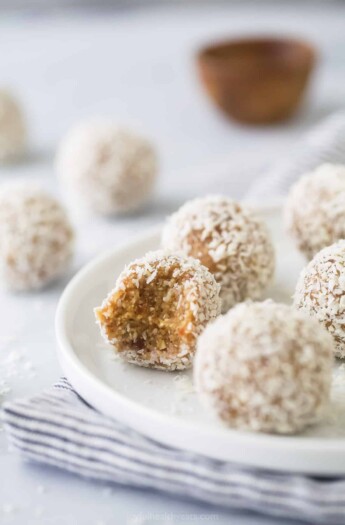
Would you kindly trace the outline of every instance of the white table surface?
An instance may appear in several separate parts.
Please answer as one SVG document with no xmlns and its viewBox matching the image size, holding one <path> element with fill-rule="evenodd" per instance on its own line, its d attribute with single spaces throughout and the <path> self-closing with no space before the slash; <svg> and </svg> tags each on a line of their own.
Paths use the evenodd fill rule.
<svg viewBox="0 0 345 525">
<path fill-rule="evenodd" d="M 0 170 L 0 181 L 21 176 L 38 180 L 54 192 L 59 192 L 54 173 L 53 161 L 56 144 L 67 128 L 79 119 L 100 114 L 109 115 L 150 135 L 159 149 L 161 160 L 161 175 L 155 201 L 145 213 L 132 218 L 108 220 L 77 219 L 79 236 L 75 264 L 69 276 L 41 293 L 21 295 L 0 294 L 0 375 L 11 373 L 6 357 L 16 351 L 18 363 L 8 381 L 10 389 L 5 399 L 31 395 L 52 384 L 61 374 L 55 355 L 54 314 L 59 295 L 71 274 L 93 256 L 157 222 L 186 199 L 197 194 L 223 191 L 235 197 L 241 197 L 257 173 L 258 167 L 292 151 L 295 141 L 307 128 L 344 103 L 345 67 L 345 4 L 301 4 L 293 2 L 291 6 L 282 4 L 222 5 L 210 7 L 165 7 L 101 13 L 84 12 L 5 14 L 0 18 L 0 83 L 14 88 L 27 111 L 31 138 L 31 152 L 26 162 Z M 285 125 L 263 128 L 248 128 L 229 123 L 210 106 L 199 86 L 193 63 L 194 52 L 201 43 L 213 37 L 240 34 L 244 32 L 301 34 L 315 42 L 322 52 L 322 61 L 316 75 L 308 106 L 294 119 Z M 167 524 L 209 523 L 224 524 L 285 523 L 280 520 L 211 508 L 205 505 L 175 500 L 160 494 L 92 483 L 50 468 L 24 463 L 7 450 L 5 435 L 0 433 L 0 523 L 77 525 Z"/>
</svg>

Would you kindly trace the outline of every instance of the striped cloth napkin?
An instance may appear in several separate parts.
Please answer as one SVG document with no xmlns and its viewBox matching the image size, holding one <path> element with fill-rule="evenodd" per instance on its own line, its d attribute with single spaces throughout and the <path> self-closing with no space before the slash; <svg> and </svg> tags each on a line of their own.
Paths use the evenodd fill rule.
<svg viewBox="0 0 345 525">
<path fill-rule="evenodd" d="M 10 443 L 24 458 L 49 464 L 85 477 L 137 487 L 149 488 L 225 507 L 251 510 L 280 517 L 303 519 L 313 523 L 345 524 L 345 479 L 318 479 L 300 475 L 273 473 L 209 459 L 202 456 L 164 446 L 102 415 L 82 400 L 66 380 L 62 380 L 46 392 L 26 400 L 7 402 L 3 408 L 3 419 Z M 253 186 L 248 195 L 250 200 L 282 195 L 301 173 L 323 162 L 345 163 L 345 111 L 330 117 L 307 136 L 289 160 L 270 171 Z"/>
<path fill-rule="evenodd" d="M 212 460 L 196 454 L 167 447 L 148 438 L 117 422 L 106 418 L 83 401 L 66 380 L 62 379 L 51 389 L 30 399 L 4 404 L 3 418 L 11 445 L 28 459 L 49 464 L 85 477 L 137 487 L 148 488 L 225 507 L 248 509 L 275 516 L 304 519 L 315 524 L 344 524 L 345 514 L 345 480 L 318 480 L 299 475 L 288 475 L 241 467 L 231 463 Z"/>
</svg>

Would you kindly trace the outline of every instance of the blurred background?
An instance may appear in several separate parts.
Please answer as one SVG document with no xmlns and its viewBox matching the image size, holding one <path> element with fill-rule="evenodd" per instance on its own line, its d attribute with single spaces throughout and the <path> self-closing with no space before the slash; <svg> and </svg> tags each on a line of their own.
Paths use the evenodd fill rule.
<svg viewBox="0 0 345 525">
<path fill-rule="evenodd" d="M 91 1 L 2 1 L 0 23 L 0 83 L 15 92 L 27 115 L 30 145 L 28 162 L 1 169 L 0 176 L 26 175 L 30 172 L 47 180 L 53 177 L 53 159 L 58 142 L 69 128 L 81 119 L 101 115 L 108 116 L 149 136 L 157 146 L 161 164 L 157 201 L 153 213 L 169 212 L 184 200 L 196 194 L 218 190 L 241 198 L 252 181 L 265 166 L 285 155 L 304 131 L 344 105 L 345 55 L 345 4 L 341 2 L 286 2 L 245 1 L 203 2 Z M 201 84 L 196 65 L 196 54 L 202 46 L 217 39 L 264 35 L 302 38 L 314 45 L 318 55 L 317 65 L 310 86 L 299 110 L 289 120 L 266 126 L 243 125 L 230 120 L 214 107 Z"/>
</svg>

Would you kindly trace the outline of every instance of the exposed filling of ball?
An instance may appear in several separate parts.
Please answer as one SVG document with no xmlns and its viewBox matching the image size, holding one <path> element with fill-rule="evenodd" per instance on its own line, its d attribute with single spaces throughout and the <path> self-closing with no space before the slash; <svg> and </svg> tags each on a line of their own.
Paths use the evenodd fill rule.
<svg viewBox="0 0 345 525">
<path fill-rule="evenodd" d="M 129 277 L 124 280 L 124 289 L 117 291 L 108 305 L 98 313 L 99 318 L 106 328 L 109 339 L 116 341 L 118 351 L 137 349 L 149 353 L 158 350 L 170 355 L 178 354 L 182 342 L 185 342 L 188 346 L 193 344 L 195 340 L 192 328 L 194 321 L 193 313 L 187 306 L 183 298 L 186 292 L 183 288 L 191 277 L 190 272 L 176 278 L 173 277 L 176 265 L 165 269 L 160 268 L 157 272 L 155 279 L 148 283 L 142 277 L 139 283 Z"/>
<path fill-rule="evenodd" d="M 190 365 L 194 354 L 197 336 L 210 318 L 214 318 L 220 311 L 219 288 L 211 274 L 196 261 L 188 258 L 184 260 L 194 262 L 182 264 L 178 257 L 173 256 L 161 260 L 157 259 L 149 263 L 144 259 L 132 264 L 119 279 L 116 287 L 100 308 L 96 309 L 96 316 L 104 336 L 127 361 L 146 366 L 171 369 L 184 368 Z"/>
</svg>

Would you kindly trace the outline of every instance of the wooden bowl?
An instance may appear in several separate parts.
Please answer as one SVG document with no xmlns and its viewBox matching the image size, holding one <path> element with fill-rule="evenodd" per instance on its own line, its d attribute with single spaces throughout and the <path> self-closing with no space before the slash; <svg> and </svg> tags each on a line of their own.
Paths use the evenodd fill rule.
<svg viewBox="0 0 345 525">
<path fill-rule="evenodd" d="M 286 119 L 292 115 L 300 103 L 315 63 L 316 54 L 312 46 L 303 41 L 285 38 L 250 38 L 237 40 L 225 41 L 207 46 L 198 53 L 198 63 L 201 79 L 208 93 L 217 106 L 231 117 L 241 122 L 256 124 L 272 123 Z"/>
</svg>

